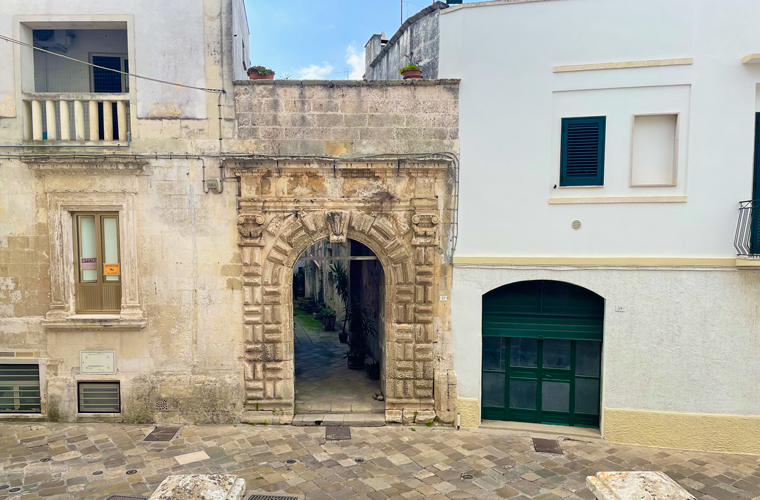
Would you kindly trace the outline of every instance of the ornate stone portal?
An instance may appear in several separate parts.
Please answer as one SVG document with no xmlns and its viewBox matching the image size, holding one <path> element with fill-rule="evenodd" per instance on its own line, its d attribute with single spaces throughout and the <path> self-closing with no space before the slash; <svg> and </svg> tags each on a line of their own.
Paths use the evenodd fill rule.
<svg viewBox="0 0 760 500">
<path fill-rule="evenodd" d="M 386 420 L 391 421 L 431 420 L 436 415 L 445 422 L 453 419 L 457 385 L 453 373 L 450 338 L 450 314 L 448 302 L 438 302 L 439 295 L 449 295 L 451 273 L 449 264 L 443 261 L 451 225 L 453 181 L 452 165 L 442 159 L 406 161 L 376 161 L 369 163 L 315 163 L 304 160 L 254 160 L 227 162 L 227 169 L 240 179 L 238 229 L 243 265 L 245 360 L 245 420 L 286 422 L 292 417 L 294 401 L 292 278 L 295 263 L 304 249 L 323 239 L 338 243 L 350 238 L 367 246 L 377 255 L 385 271 L 385 332 Z M 447 387 L 434 387 L 434 382 Z"/>
</svg>

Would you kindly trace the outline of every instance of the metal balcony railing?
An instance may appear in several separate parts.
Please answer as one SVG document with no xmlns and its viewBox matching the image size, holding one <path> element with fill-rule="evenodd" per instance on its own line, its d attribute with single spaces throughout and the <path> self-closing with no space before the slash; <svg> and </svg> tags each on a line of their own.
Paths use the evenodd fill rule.
<svg viewBox="0 0 760 500">
<path fill-rule="evenodd" d="M 740 202 L 739 215 L 734 244 L 739 256 L 760 256 L 760 200 L 750 200 Z"/>
<path fill-rule="evenodd" d="M 69 141 L 100 142 L 127 142 L 129 130 L 129 94 L 79 93 L 37 93 L 24 95 L 24 141 L 47 141 L 59 143 Z"/>
</svg>

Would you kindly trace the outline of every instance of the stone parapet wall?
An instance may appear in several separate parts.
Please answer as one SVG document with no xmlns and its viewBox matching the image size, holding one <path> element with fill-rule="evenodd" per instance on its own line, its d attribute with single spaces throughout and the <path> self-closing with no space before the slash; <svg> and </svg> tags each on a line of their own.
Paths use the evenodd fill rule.
<svg viewBox="0 0 760 500">
<path fill-rule="evenodd" d="M 458 127 L 458 80 L 384 81 L 303 81 L 273 80 L 265 81 L 236 82 L 234 86 L 237 124 L 236 139 L 230 142 L 229 149 L 264 154 L 289 155 L 325 155 L 354 156 L 387 153 L 459 152 Z"/>
</svg>

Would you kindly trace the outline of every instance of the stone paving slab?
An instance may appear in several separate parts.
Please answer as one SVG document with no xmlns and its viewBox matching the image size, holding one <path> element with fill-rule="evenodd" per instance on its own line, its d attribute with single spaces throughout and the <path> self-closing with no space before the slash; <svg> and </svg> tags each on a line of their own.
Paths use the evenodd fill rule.
<svg viewBox="0 0 760 500">
<path fill-rule="evenodd" d="M 185 426 L 171 442 L 146 442 L 142 440 L 154 427 L 103 423 L 74 424 L 0 423 L 0 487 L 0 499 L 104 499 L 111 495 L 149 496 L 167 476 L 181 474 L 233 474 L 246 480 L 248 489 L 302 495 L 308 500 L 381 499 L 407 500 L 428 499 L 594 500 L 585 479 L 601 471 L 662 471 L 700 500 L 760 499 L 760 456 L 716 454 L 616 445 L 600 441 L 560 439 L 563 455 L 535 453 L 530 436 L 481 429 L 474 431 L 422 426 L 352 427 L 350 441 L 325 441 L 325 427 L 265 426 L 261 425 Z M 210 458 L 180 465 L 176 457 L 202 451 Z"/>
</svg>

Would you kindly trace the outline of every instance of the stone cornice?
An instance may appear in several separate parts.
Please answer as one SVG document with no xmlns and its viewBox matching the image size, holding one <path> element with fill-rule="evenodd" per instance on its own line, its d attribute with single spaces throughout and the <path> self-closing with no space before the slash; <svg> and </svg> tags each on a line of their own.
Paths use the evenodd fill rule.
<svg viewBox="0 0 760 500">
<path fill-rule="evenodd" d="M 436 79 L 432 80 L 416 79 L 410 79 L 406 80 L 304 80 L 234 80 L 234 85 L 276 86 L 321 86 L 333 88 L 336 87 L 374 87 L 417 86 L 456 85 L 460 84 L 460 79 Z"/>
<path fill-rule="evenodd" d="M 44 174 L 83 174 L 87 175 L 100 174 L 138 174 L 144 171 L 149 162 L 144 159 L 116 158 L 107 155 L 100 157 L 78 157 L 74 156 L 67 158 L 33 157 L 22 157 L 21 162 L 27 165 L 30 170 L 34 170 Z"/>
</svg>

